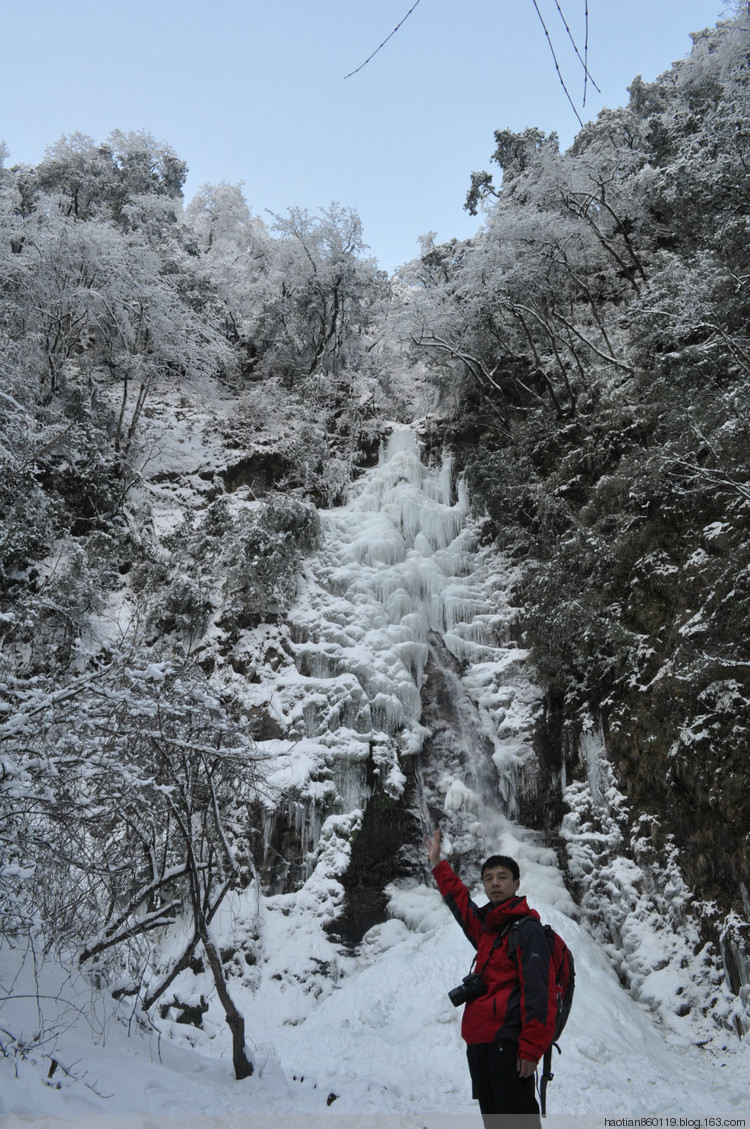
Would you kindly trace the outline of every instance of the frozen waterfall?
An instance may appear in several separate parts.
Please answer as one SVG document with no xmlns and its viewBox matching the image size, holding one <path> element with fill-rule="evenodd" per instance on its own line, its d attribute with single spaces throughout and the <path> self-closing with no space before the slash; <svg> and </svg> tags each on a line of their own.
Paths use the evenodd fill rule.
<svg viewBox="0 0 750 1129">
<path fill-rule="evenodd" d="M 396 426 L 381 451 L 378 465 L 365 474 L 345 506 L 322 513 L 323 545 L 307 564 L 298 598 L 289 615 L 291 663 L 273 672 L 272 697 L 265 699 L 288 738 L 265 743 L 278 766 L 273 779 L 283 793 L 294 792 L 295 821 L 306 849 L 312 849 L 310 826 L 320 829 L 326 813 L 350 814 L 363 810 L 375 783 L 395 800 L 403 795 L 408 773 L 415 773 L 424 824 L 437 817 L 457 843 L 471 830 L 472 842 L 482 851 L 478 820 L 492 822 L 486 805 L 511 817 L 516 814 L 518 781 L 524 763 L 532 763 L 530 732 L 539 697 L 523 671 L 525 655 L 509 638 L 514 611 L 507 601 L 507 583 L 497 551 L 481 548 L 462 483 L 455 484 L 449 460 L 430 467 L 421 458 L 419 441 L 412 427 Z"/>
</svg>

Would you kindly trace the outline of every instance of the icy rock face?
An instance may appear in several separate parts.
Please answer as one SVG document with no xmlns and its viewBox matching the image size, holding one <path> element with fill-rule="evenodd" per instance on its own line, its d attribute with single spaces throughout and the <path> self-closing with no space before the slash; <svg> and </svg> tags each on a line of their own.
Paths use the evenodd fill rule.
<svg viewBox="0 0 750 1129">
<path fill-rule="evenodd" d="M 510 639 L 514 610 L 508 602 L 509 571 L 493 549 L 481 549 L 461 483 L 455 489 L 449 461 L 436 468 L 424 465 L 413 429 L 395 426 L 376 467 L 369 471 L 345 506 L 321 513 L 322 547 L 307 561 L 297 600 L 287 616 L 286 638 L 274 648 L 277 661 L 245 695 L 272 715 L 285 737 L 260 743 L 271 759 L 268 802 L 263 831 L 265 851 L 286 856 L 285 866 L 275 864 L 273 890 L 293 891 L 296 881 L 313 878 L 319 842 L 328 820 L 344 813 L 364 813 L 353 843 L 342 843 L 342 880 L 355 921 L 348 931 L 352 940 L 385 914 L 384 885 L 395 876 L 414 872 L 424 830 L 440 821 L 455 853 L 478 857 L 484 850 L 491 810 L 515 816 L 519 789 L 534 773 L 531 733 L 539 699 L 524 670 L 525 655 Z M 295 839 L 304 858 L 293 859 Z"/>
<path fill-rule="evenodd" d="M 578 752 L 585 777 L 564 788 L 566 812 L 560 832 L 566 847 L 569 877 L 577 891 L 583 920 L 634 997 L 659 1015 L 660 1019 L 682 1034 L 688 1022 L 696 1037 L 708 1041 L 718 1026 L 747 1029 L 746 1000 L 734 996 L 715 948 L 707 943 L 701 931 L 701 916 L 711 916 L 712 906 L 698 905 L 683 876 L 679 852 L 671 836 L 663 832 L 658 816 L 642 814 L 633 820 L 626 799 L 618 787 L 601 729 L 590 718 L 582 733 Z"/>
</svg>

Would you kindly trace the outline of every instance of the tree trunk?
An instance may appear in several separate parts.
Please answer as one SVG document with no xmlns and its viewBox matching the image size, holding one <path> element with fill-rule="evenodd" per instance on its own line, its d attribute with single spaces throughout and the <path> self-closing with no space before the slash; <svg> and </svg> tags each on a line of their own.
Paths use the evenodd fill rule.
<svg viewBox="0 0 750 1129">
<path fill-rule="evenodd" d="M 245 1024 L 244 1017 L 237 1009 L 229 993 L 226 983 L 220 955 L 206 929 L 201 931 L 201 937 L 211 970 L 218 995 L 225 1013 L 226 1019 L 232 1035 L 233 1062 L 236 1078 L 239 1080 L 252 1075 L 254 1071 L 253 1065 L 247 1058 L 245 1050 Z"/>
</svg>

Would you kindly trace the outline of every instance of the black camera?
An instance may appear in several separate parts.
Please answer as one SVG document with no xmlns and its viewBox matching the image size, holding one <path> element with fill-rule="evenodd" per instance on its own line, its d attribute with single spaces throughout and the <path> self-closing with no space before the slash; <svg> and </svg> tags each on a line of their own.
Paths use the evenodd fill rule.
<svg viewBox="0 0 750 1129">
<path fill-rule="evenodd" d="M 476 999 L 485 994 L 487 990 L 486 986 L 479 973 L 473 972 L 464 977 L 460 985 L 448 992 L 449 998 L 454 1007 L 456 1007 Z"/>
</svg>

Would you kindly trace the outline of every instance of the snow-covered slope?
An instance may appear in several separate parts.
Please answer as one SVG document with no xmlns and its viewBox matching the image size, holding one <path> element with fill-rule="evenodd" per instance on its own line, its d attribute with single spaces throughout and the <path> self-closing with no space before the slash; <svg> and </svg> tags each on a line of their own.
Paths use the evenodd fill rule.
<svg viewBox="0 0 750 1129">
<path fill-rule="evenodd" d="M 149 1129 L 157 1125 L 247 1127 L 305 1123 L 314 1125 L 467 1126 L 481 1123 L 471 1100 L 459 1027 L 460 1016 L 445 995 L 468 969 L 471 949 L 434 889 L 421 886 L 391 893 L 392 919 L 369 931 L 358 954 L 341 960 L 337 983 L 315 975 L 296 991 L 283 980 L 267 979 L 256 993 L 246 992 L 242 1001 L 254 1047 L 257 1075 L 238 1083 L 233 1078 L 228 1043 L 217 1017 L 202 1043 L 193 1049 L 198 1031 L 174 1024 L 160 1037 L 129 1026 L 126 1012 L 115 1021 L 100 1002 L 93 1026 L 75 1009 L 90 1010 L 91 995 L 82 985 L 43 971 L 39 990 L 69 1001 L 55 1035 L 54 1009 L 48 1001 L 18 1000 L 4 1009 L 3 1026 L 19 1031 L 22 1024 L 30 1041 L 27 1060 L 0 1059 L 0 1124 L 6 1129 L 24 1126 L 91 1125 Z M 707 1116 L 724 1119 L 716 1124 L 738 1124 L 747 1114 L 748 1048 L 734 1045 L 722 1053 L 716 1046 L 702 1049 L 680 1039 L 628 996 L 592 939 L 567 915 L 568 901 L 554 868 L 532 860 L 541 854 L 527 836 L 508 824 L 499 846 L 516 851 L 526 876 L 523 888 L 543 916 L 563 932 L 575 951 L 578 969 L 577 996 L 548 1093 L 549 1125 L 604 1125 L 604 1118 L 680 1117 L 705 1126 Z M 316 919 L 290 916 L 288 930 L 274 930 L 275 964 L 290 970 L 319 943 Z M 23 987 L 36 996 L 32 980 L 8 982 L 9 964 L 5 953 L 1 983 L 19 996 Z M 46 1043 L 32 1044 L 42 1009 L 46 1016 Z M 50 1079 L 43 1050 L 61 1064 Z M 95 1046 L 92 1026 L 107 1038 Z"/>
<path fill-rule="evenodd" d="M 699 1047 L 693 1018 L 667 1023 L 626 992 L 563 882 L 554 851 L 516 821 L 519 792 L 535 774 L 531 732 L 539 700 L 510 632 L 509 576 L 492 550 L 480 548 L 463 495 L 454 498 L 449 468 L 424 466 L 412 430 L 396 428 L 379 466 L 365 476 L 347 506 L 323 515 L 324 545 L 308 563 L 298 599 L 284 624 L 249 630 L 241 642 L 262 675 L 250 685 L 237 674 L 235 689 L 250 708 L 266 710 L 286 736 L 261 742 L 270 758 L 265 835 L 270 850 L 277 804 L 286 804 L 303 856 L 297 863 L 307 878 L 301 886 L 260 897 L 253 887 L 227 903 L 214 927 L 222 953 L 237 952 L 231 991 L 245 1017 L 256 1074 L 241 1082 L 233 1080 L 228 1032 L 205 972 L 184 972 L 174 986 L 181 1004 L 209 1003 L 200 1029 L 177 1021 L 179 1008 L 165 1008 L 155 1032 L 51 960 L 0 949 L 0 990 L 3 994 L 0 1126 L 73 1124 L 218 1126 L 315 1125 L 463 1126 L 480 1123 L 470 1092 L 457 1012 L 446 996 L 468 970 L 473 952 L 433 887 L 426 864 L 387 890 L 389 918 L 369 930 L 356 948 L 342 946 L 328 929 L 345 903 L 342 880 L 372 787 L 367 767 L 390 798 L 411 803 L 424 830 L 438 818 L 449 854 L 468 878 L 483 855 L 498 850 L 518 858 L 528 901 L 568 940 L 579 970 L 576 997 L 548 1096 L 551 1125 L 601 1125 L 605 1118 L 731 1119 L 735 1124 L 745 1115 L 749 1052 L 727 1028 L 703 1029 Z M 629 919 L 630 941 L 670 975 L 694 981 L 701 968 L 669 965 L 653 916 Z M 427 672 L 438 669 L 450 700 L 441 713 L 424 700 Z"/>
</svg>

